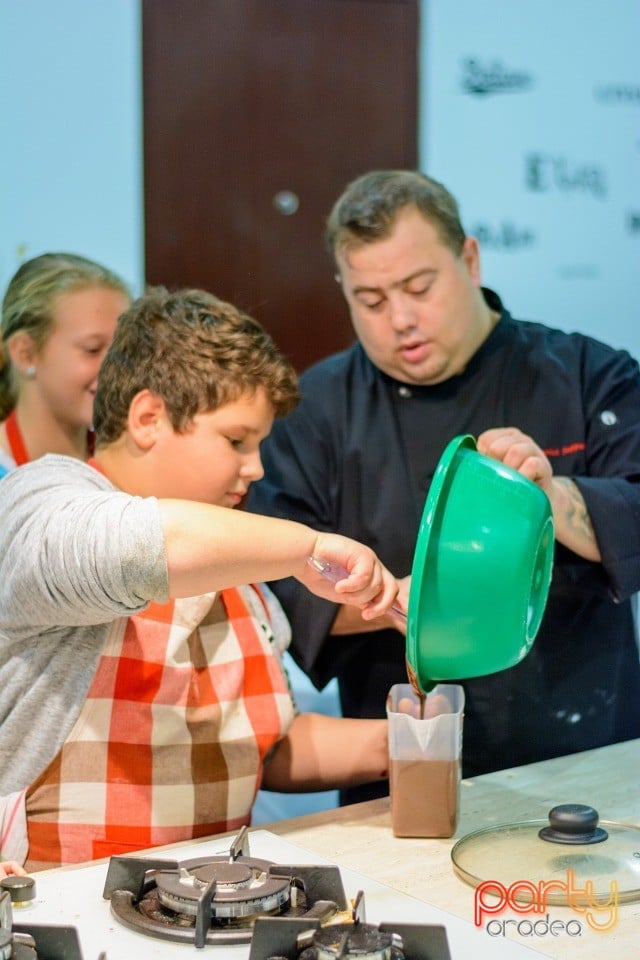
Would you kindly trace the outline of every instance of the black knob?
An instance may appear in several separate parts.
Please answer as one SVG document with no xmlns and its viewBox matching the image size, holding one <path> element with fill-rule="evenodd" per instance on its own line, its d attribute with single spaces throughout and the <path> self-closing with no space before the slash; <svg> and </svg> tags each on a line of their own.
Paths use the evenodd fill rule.
<svg viewBox="0 0 640 960">
<path fill-rule="evenodd" d="M 539 837 L 545 841 L 562 844 L 583 845 L 593 844 L 601 842 L 608 838 L 608 832 L 602 828 L 598 827 L 599 815 L 593 807 L 582 804 L 573 803 L 559 805 L 551 809 L 549 813 L 549 826 L 542 828 L 539 832 Z"/>
<path fill-rule="evenodd" d="M 25 876 L 10 875 L 0 880 L 0 888 L 9 892 L 12 903 L 19 904 L 23 904 L 32 900 L 35 898 L 35 880 L 31 877 Z"/>
</svg>

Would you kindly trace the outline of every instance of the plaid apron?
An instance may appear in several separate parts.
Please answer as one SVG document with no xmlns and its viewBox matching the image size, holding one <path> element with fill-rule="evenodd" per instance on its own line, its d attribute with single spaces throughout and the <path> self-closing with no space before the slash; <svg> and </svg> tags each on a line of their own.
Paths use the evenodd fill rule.
<svg viewBox="0 0 640 960">
<path fill-rule="evenodd" d="M 27 791 L 26 803 L 29 845 L 28 870 L 89 860 L 237 829 L 250 822 L 251 808 L 261 781 L 263 759 L 286 732 L 294 716 L 294 706 L 268 622 L 268 615 L 257 588 L 246 587 L 151 606 L 141 614 L 112 623 L 97 671 L 76 723 L 58 754 Z"/>
</svg>

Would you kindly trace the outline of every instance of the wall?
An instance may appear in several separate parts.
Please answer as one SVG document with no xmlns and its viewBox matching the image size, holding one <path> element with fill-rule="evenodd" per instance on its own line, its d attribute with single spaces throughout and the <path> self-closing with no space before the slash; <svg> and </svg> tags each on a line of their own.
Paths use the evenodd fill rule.
<svg viewBox="0 0 640 960">
<path fill-rule="evenodd" d="M 640 133 L 640 64 L 636 44 L 640 31 L 640 0 L 561 0 L 483 0 L 422 0 L 421 167 L 445 182 L 460 199 L 464 225 L 482 240 L 485 282 L 499 290 L 514 314 L 591 333 L 640 356 L 640 326 L 636 321 L 640 287 Z M 88 3 L 84 0 L 0 0 L 0 128 L 3 132 L 0 173 L 0 289 L 4 287 L 20 261 L 48 249 L 70 249 L 106 262 L 139 290 L 143 280 L 143 257 L 139 0 Z"/>
<path fill-rule="evenodd" d="M 0 153 L 0 287 L 2 291 L 21 261 L 48 250 L 69 250 L 97 259 L 123 275 L 137 293 L 142 286 L 143 270 L 140 62 L 140 14 L 138 0 L 109 0 L 105 3 L 77 0 L 0 0 L 0 126 L 3 144 Z"/>
<path fill-rule="evenodd" d="M 519 0 L 423 0 L 421 25 L 423 54 L 420 145 L 423 170 L 446 183 L 459 200 L 465 229 L 481 239 L 485 282 L 499 291 L 515 315 L 571 330 L 580 330 L 630 351 L 640 359 L 640 326 L 637 322 L 640 293 L 640 59 L 640 3 L 636 0 Z"/>
</svg>

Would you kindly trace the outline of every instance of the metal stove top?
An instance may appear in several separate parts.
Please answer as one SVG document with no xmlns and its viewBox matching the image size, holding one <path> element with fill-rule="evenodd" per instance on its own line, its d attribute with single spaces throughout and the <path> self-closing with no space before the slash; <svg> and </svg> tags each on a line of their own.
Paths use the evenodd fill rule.
<svg viewBox="0 0 640 960">
<path fill-rule="evenodd" d="M 176 860 L 130 856 L 112 857 L 109 863 L 103 896 L 110 901 L 113 915 L 128 928 L 160 939 L 192 944 L 198 949 L 208 945 L 250 943 L 256 919 L 264 917 L 342 922 L 353 919 L 338 866 L 328 864 L 287 864 L 251 856 L 250 833 L 245 826 L 231 843 L 229 852 L 222 855 Z"/>
<path fill-rule="evenodd" d="M 84 960 L 94 960 L 106 953 L 106 960 L 245 960 L 250 960 L 251 945 L 244 943 L 207 943 L 201 951 L 190 944 L 155 939 L 127 927 L 112 915 L 110 902 L 103 897 L 109 863 L 103 861 L 86 866 L 65 868 L 36 874 L 36 897 L 31 906 L 14 910 L 14 921 L 23 925 L 73 925 L 77 930 Z M 403 924 L 435 924 L 445 927 L 451 960 L 466 960 L 470 955 L 476 960 L 533 960 L 541 954 L 510 941 L 499 941 L 461 919 L 340 866 L 340 875 L 347 897 L 353 901 L 361 890 L 364 896 L 367 923 L 384 925 Z M 330 864 L 316 854 L 267 831 L 258 829 L 250 831 L 251 856 L 282 864 Z M 152 851 L 149 856 L 185 861 L 229 855 L 230 839 L 213 839 L 204 842 Z"/>
</svg>

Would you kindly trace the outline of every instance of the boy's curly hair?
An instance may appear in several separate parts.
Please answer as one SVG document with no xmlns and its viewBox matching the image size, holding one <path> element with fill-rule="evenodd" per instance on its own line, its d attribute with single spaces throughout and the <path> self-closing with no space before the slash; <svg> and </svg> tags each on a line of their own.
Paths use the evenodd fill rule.
<svg viewBox="0 0 640 960">
<path fill-rule="evenodd" d="M 258 322 L 231 305 L 202 290 L 192 289 L 170 292 L 165 287 L 151 287 L 119 319 L 114 338 L 101 367 L 94 404 L 94 423 L 97 447 L 104 446 L 118 439 L 125 430 L 131 401 L 140 391 L 148 389 L 162 398 L 174 430 L 183 433 L 198 413 L 212 411 L 261 387 L 265 389 L 277 416 L 289 412 L 299 400 L 297 376 L 291 364 L 277 349 L 271 338 Z"/>
</svg>

